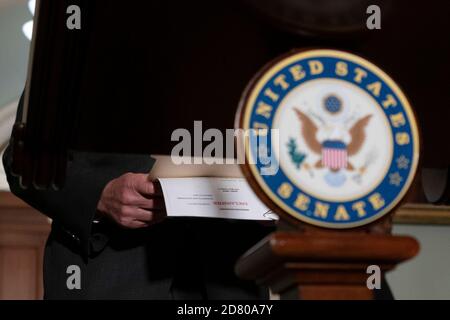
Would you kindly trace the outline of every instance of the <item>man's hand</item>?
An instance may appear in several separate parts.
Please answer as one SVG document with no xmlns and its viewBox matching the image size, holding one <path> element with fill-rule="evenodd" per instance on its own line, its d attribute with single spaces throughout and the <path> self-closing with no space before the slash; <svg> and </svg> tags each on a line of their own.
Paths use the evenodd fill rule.
<svg viewBox="0 0 450 320">
<path fill-rule="evenodd" d="M 107 216 L 123 227 L 133 229 L 143 228 L 160 221 L 165 217 L 164 202 L 161 193 L 156 190 L 157 186 L 148 180 L 147 174 L 133 174 L 129 173 L 109 182 L 103 190 L 101 198 L 98 203 L 97 208 L 100 213 Z"/>
</svg>

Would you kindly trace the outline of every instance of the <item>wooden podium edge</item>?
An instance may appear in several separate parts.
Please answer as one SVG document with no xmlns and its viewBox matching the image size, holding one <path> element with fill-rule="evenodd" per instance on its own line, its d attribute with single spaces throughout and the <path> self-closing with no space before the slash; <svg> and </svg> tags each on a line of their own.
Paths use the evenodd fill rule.
<svg viewBox="0 0 450 320">
<path fill-rule="evenodd" d="M 367 271 L 369 266 L 378 266 L 382 274 L 395 268 L 397 264 L 413 258 L 419 251 L 419 243 L 413 237 L 384 234 L 368 234 L 348 232 L 329 234 L 325 233 L 319 234 L 300 233 L 296 231 L 278 231 L 268 236 L 244 254 L 235 265 L 235 272 L 240 278 L 255 281 L 259 284 L 270 287 L 273 292 L 280 295 L 282 299 L 374 299 L 374 292 L 367 287 L 367 281 L 370 275 Z"/>
</svg>

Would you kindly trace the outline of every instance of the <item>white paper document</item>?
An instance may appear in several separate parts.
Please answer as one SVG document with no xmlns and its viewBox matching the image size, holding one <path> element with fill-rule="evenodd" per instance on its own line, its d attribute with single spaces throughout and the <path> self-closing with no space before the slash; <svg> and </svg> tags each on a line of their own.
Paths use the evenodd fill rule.
<svg viewBox="0 0 450 320">
<path fill-rule="evenodd" d="M 268 209 L 257 197 L 253 192 L 244 178 L 221 178 L 197 177 L 193 178 L 159 178 L 162 189 L 168 217 L 196 217 L 217 218 L 247 220 L 276 220 L 277 216 Z"/>
</svg>

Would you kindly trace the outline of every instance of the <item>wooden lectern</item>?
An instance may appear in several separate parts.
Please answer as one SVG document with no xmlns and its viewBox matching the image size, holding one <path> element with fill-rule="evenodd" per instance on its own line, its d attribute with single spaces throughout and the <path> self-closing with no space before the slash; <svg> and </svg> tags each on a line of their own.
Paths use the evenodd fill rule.
<svg viewBox="0 0 450 320">
<path fill-rule="evenodd" d="M 347 52 L 325 49 L 292 51 L 267 65 L 252 81 L 243 96 L 236 120 L 236 128 L 255 131 L 239 138 L 238 145 L 245 155 L 245 162 L 241 168 L 254 191 L 280 218 L 278 230 L 253 247 L 237 262 L 236 271 L 239 276 L 269 287 L 283 299 L 371 299 L 375 297 L 369 280 L 374 268 L 384 273 L 417 254 L 419 245 L 415 238 L 391 235 L 392 216 L 411 184 L 417 168 L 419 151 L 418 132 L 413 113 L 407 99 L 389 76 L 368 61 Z M 265 175 L 263 171 L 269 162 L 279 164 L 278 170 Z M 272 161 L 263 158 L 272 156 Z"/>
<path fill-rule="evenodd" d="M 367 287 L 368 274 L 366 269 L 372 265 L 378 265 L 383 273 L 392 270 L 396 265 L 413 257 L 417 254 L 419 247 L 418 243 L 414 238 L 406 236 L 395 236 L 390 234 L 390 216 L 384 221 L 377 223 L 370 227 L 357 230 L 333 232 L 303 225 L 296 228 L 290 226 L 286 227 L 279 226 L 277 231 L 250 249 L 237 263 L 236 271 L 239 276 L 246 279 L 255 280 L 262 285 L 269 286 L 273 292 L 280 295 L 281 299 L 310 299 L 314 300 L 327 299 L 374 299 L 374 291 Z"/>
</svg>

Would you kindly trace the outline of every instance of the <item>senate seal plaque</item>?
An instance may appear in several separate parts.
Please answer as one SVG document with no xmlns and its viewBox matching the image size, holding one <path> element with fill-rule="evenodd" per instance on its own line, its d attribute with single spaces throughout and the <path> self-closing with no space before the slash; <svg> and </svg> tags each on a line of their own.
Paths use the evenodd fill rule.
<svg viewBox="0 0 450 320">
<path fill-rule="evenodd" d="M 237 116 L 236 126 L 252 133 L 246 139 L 244 172 L 254 190 L 276 213 L 291 220 L 296 219 L 319 227 L 346 229 L 369 224 L 392 210 L 402 199 L 412 183 L 418 165 L 419 151 L 419 138 L 417 124 L 408 99 L 396 83 L 383 71 L 372 63 L 356 55 L 336 50 L 317 49 L 304 51 L 295 51 L 270 63 L 254 78 L 244 94 Z"/>
</svg>

